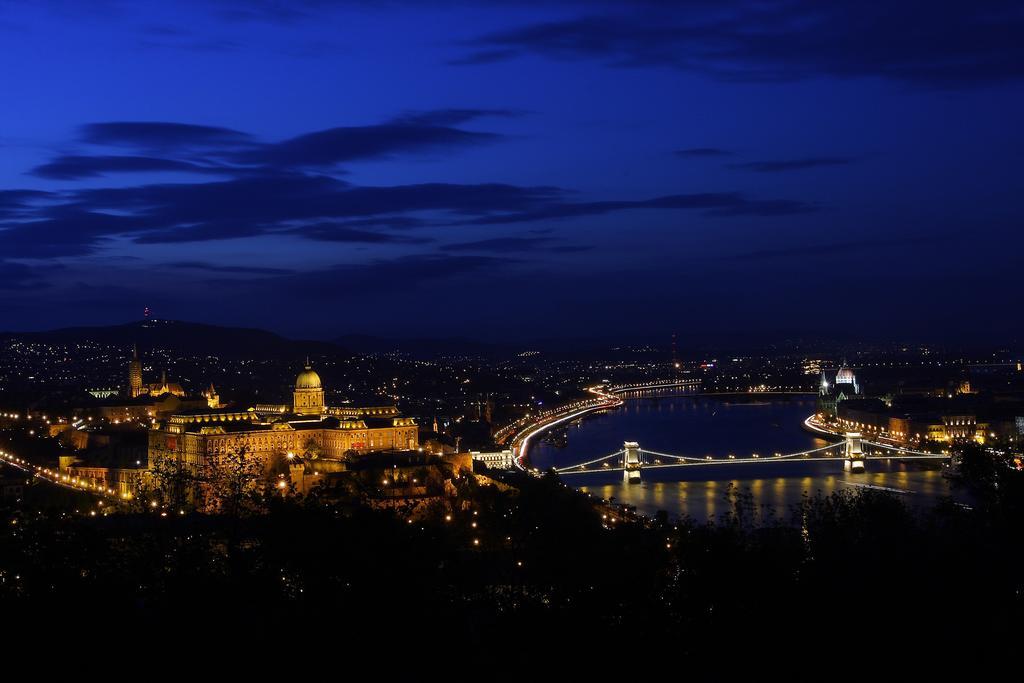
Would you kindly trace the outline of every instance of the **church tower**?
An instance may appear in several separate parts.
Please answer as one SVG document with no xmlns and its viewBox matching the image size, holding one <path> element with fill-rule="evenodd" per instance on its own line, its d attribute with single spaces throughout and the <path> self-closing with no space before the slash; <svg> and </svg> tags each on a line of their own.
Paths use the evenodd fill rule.
<svg viewBox="0 0 1024 683">
<path fill-rule="evenodd" d="M 297 376 L 293 396 L 293 412 L 297 415 L 322 415 L 324 411 L 324 392 L 319 375 L 312 370 L 308 357 L 304 371 Z"/>
<path fill-rule="evenodd" d="M 137 353 L 137 347 L 133 346 L 133 357 L 129 364 L 129 398 L 138 398 L 142 393 L 142 366 Z"/>
<path fill-rule="evenodd" d="M 209 408 L 214 409 L 220 409 L 220 403 L 219 396 L 212 381 L 207 391 L 202 394 L 207 400 Z"/>
</svg>

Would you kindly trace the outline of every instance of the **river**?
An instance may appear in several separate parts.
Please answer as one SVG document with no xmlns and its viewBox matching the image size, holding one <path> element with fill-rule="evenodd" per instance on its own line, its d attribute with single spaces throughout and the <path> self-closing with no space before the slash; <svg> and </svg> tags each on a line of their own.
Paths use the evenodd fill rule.
<svg viewBox="0 0 1024 683">
<path fill-rule="evenodd" d="M 624 441 L 636 441 L 645 449 L 687 456 L 744 457 L 801 451 L 830 443 L 804 430 L 801 422 L 814 411 L 814 396 L 744 395 L 699 396 L 675 390 L 627 399 L 621 407 L 587 415 L 532 442 L 529 455 L 531 465 L 544 469 L 575 464 L 620 450 Z M 805 495 L 879 486 L 893 492 L 914 508 L 927 507 L 953 492 L 936 463 L 909 463 L 893 461 L 868 461 L 866 473 L 846 473 L 841 461 L 831 462 L 786 462 L 643 470 L 641 484 L 623 484 L 621 471 L 565 475 L 565 481 L 597 496 L 636 506 L 644 515 L 664 510 L 671 516 L 689 516 L 697 520 L 715 519 L 731 509 L 730 497 L 741 492 L 763 520 L 773 516 L 786 520 Z"/>
</svg>

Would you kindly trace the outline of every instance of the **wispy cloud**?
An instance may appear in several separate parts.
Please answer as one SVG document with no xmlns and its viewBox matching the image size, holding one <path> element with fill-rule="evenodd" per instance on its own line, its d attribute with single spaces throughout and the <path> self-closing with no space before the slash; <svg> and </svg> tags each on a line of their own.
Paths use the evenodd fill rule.
<svg viewBox="0 0 1024 683">
<path fill-rule="evenodd" d="M 733 152 L 719 148 L 707 147 L 698 147 L 676 150 L 673 153 L 677 156 L 683 158 L 701 158 L 731 156 Z"/>
<path fill-rule="evenodd" d="M 807 158 L 783 160 L 756 161 L 732 164 L 728 166 L 733 169 L 748 170 L 764 173 L 786 172 L 803 170 L 812 168 L 849 165 L 856 159 L 839 157 L 817 157 L 815 158 Z"/>
<path fill-rule="evenodd" d="M 501 136 L 457 127 L 480 118 L 520 116 L 520 111 L 496 109 L 455 108 L 407 113 L 380 124 L 331 128 L 276 142 L 260 142 L 248 133 L 224 127 L 172 122 L 117 122 L 88 124 L 80 129 L 79 144 L 105 148 L 101 154 L 61 154 L 30 171 L 46 179 L 72 181 L 114 174 L 179 173 L 194 176 L 185 182 L 155 182 L 51 191 L 8 190 L 0 192 L 0 246 L 8 258 L 60 258 L 95 254 L 114 239 L 142 244 L 186 243 L 274 235 L 327 243 L 421 245 L 437 240 L 437 230 L 456 225 L 504 225 L 568 219 L 639 210 L 690 211 L 709 216 L 777 216 L 816 211 L 816 206 L 799 200 L 754 198 L 738 192 L 679 194 L 640 199 L 618 198 L 576 202 L 569 188 L 492 183 L 426 183 L 385 186 L 356 185 L 340 178 L 336 163 L 445 147 L 452 149 L 488 142 Z M 479 251 L 539 248 L 545 241 L 512 236 L 446 246 L 447 251 Z M 552 251 L 573 252 L 587 247 L 551 243 L 545 247 Z M 110 155 L 111 147 L 125 152 Z"/>
<path fill-rule="evenodd" d="M 992 0 L 982 3 L 904 2 L 867 4 L 858 0 L 740 0 L 732 2 L 639 3 L 622 1 L 588 8 L 599 14 L 533 24 L 494 32 L 461 42 L 464 51 L 449 63 L 467 65 L 491 63 L 529 54 L 564 60 L 592 59 L 621 68 L 665 67 L 703 73 L 719 79 L 733 81 L 785 81 L 827 76 L 840 78 L 871 77 L 943 87 L 961 87 L 1024 79 L 1024 14 L 1015 0 Z"/>
</svg>

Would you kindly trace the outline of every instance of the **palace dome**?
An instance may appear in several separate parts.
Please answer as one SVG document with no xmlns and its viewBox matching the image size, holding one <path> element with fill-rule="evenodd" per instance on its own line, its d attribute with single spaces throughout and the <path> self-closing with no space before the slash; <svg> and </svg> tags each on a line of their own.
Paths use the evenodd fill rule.
<svg viewBox="0 0 1024 683">
<path fill-rule="evenodd" d="M 303 372 L 298 375 L 295 384 L 295 389 L 322 389 L 320 376 L 307 364 Z"/>
<path fill-rule="evenodd" d="M 847 383 L 851 384 L 855 383 L 855 376 L 852 370 L 844 366 L 844 367 L 839 370 L 836 377 L 836 383 Z"/>
</svg>

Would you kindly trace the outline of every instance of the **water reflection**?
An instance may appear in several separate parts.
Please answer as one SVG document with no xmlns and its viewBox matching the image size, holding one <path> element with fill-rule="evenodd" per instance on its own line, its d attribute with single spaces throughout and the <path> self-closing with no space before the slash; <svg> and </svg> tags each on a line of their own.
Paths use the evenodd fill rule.
<svg viewBox="0 0 1024 683">
<path fill-rule="evenodd" d="M 581 485 L 580 489 L 600 497 L 636 506 L 641 513 L 652 515 L 662 509 L 674 515 L 689 516 L 698 520 L 716 519 L 732 511 L 740 494 L 750 503 L 756 516 L 762 519 L 772 516 L 787 519 L 805 496 L 870 488 L 882 489 L 899 496 L 912 508 L 928 507 L 951 493 L 947 481 L 938 469 L 909 470 L 900 465 L 886 466 L 883 462 L 870 464 L 885 469 L 864 474 L 852 474 L 843 471 L 841 465 L 837 465 L 837 471 L 808 476 L 758 478 L 697 481 L 692 480 L 647 482 L 637 485 L 626 485 L 619 482 Z"/>
<path fill-rule="evenodd" d="M 871 460 L 865 474 L 846 473 L 838 462 L 799 462 L 654 470 L 643 471 L 643 484 L 623 485 L 620 473 L 597 472 L 566 477 L 569 482 L 600 497 L 634 505 L 647 515 L 664 509 L 672 515 L 687 515 L 700 520 L 717 518 L 731 510 L 739 493 L 747 497 L 758 517 L 775 516 L 786 519 L 805 495 L 857 490 L 866 486 L 890 489 L 913 507 L 929 506 L 951 492 L 937 465 Z M 540 441 L 530 453 L 532 463 L 542 468 L 572 464 L 619 450 L 625 440 L 636 440 L 646 449 L 678 454 L 722 457 L 731 452 L 742 458 L 752 453 L 794 452 L 828 443 L 802 430 L 801 421 L 815 409 L 812 397 L 758 398 L 756 403 L 697 396 L 629 399 L 622 408 L 584 419 L 568 430 L 560 446 Z"/>
</svg>

